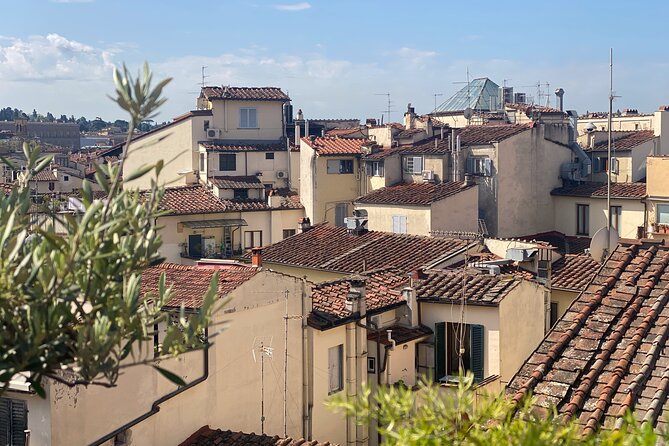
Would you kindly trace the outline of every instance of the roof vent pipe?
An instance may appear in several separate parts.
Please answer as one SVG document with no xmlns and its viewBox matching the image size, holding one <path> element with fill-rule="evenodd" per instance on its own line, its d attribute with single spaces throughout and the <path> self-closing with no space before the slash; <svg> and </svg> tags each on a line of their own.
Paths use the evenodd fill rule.
<svg viewBox="0 0 669 446">
<path fill-rule="evenodd" d="M 557 98 L 557 102 L 559 110 L 564 113 L 563 98 L 564 94 L 564 90 L 561 88 L 559 88 L 555 90 L 555 94 Z"/>
</svg>

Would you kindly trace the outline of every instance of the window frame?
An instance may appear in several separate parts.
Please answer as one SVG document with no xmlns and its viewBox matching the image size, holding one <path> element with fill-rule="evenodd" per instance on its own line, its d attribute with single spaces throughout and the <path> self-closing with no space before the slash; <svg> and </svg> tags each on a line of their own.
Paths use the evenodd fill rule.
<svg viewBox="0 0 669 446">
<path fill-rule="evenodd" d="M 346 227 L 345 219 L 348 215 L 349 202 L 344 202 L 342 203 L 336 203 L 334 210 L 335 215 L 334 216 L 334 220 L 335 226 L 342 227 Z M 340 219 L 337 214 L 341 215 L 342 213 L 341 209 L 343 209 L 343 214 Z"/>
<path fill-rule="evenodd" d="M 328 373 L 328 396 L 344 390 L 344 379 L 343 356 L 344 344 L 340 344 L 328 348 L 328 363 L 327 367 Z"/>
<path fill-rule="evenodd" d="M 392 225 L 392 233 L 401 234 L 407 234 L 407 220 L 408 220 L 406 215 L 394 215 L 391 217 Z M 398 230 L 396 232 L 396 226 Z"/>
<path fill-rule="evenodd" d="M 233 189 L 233 199 L 236 200 L 247 200 L 249 197 L 249 190 L 245 188 L 235 188 L 237 189 Z"/>
<path fill-rule="evenodd" d="M 669 204 L 664 204 L 658 203 L 654 206 L 656 206 L 655 213 L 655 220 L 657 224 L 669 224 Z M 664 222 L 661 221 L 661 217 L 662 213 L 666 215 L 666 221 Z M 661 212 L 660 208 L 662 208 L 666 209 L 666 212 Z"/>
<path fill-rule="evenodd" d="M 219 171 L 229 172 L 233 172 L 237 170 L 237 165 L 236 160 L 238 155 L 234 153 L 219 153 Z M 230 165 L 232 165 L 233 169 L 229 169 Z M 234 160 L 231 164 L 230 160 Z"/>
<path fill-rule="evenodd" d="M 611 227 L 620 233 L 620 224 L 622 213 L 622 206 L 618 205 L 611 205 L 609 209 L 610 216 L 611 222 Z"/>
<path fill-rule="evenodd" d="M 282 231 L 283 239 L 296 235 L 296 229 L 283 229 Z"/>
<path fill-rule="evenodd" d="M 240 114 L 239 129 L 258 129 L 257 108 L 249 107 L 243 107 L 238 110 L 240 110 Z M 251 111 L 253 112 L 251 115 Z"/>
<path fill-rule="evenodd" d="M 384 176 L 384 161 L 383 160 L 379 161 L 368 161 L 366 164 L 366 170 L 367 176 L 382 177 Z"/>
<path fill-rule="evenodd" d="M 275 158 L 275 153 L 273 152 L 265 152 L 265 160 L 274 160 Z"/>
<path fill-rule="evenodd" d="M 4 397 L 0 397 L 0 417 L 5 411 L 7 418 L 4 422 L 7 430 L 8 438 L 0 439 L 3 443 L 11 446 L 26 445 L 26 436 L 25 431 L 28 430 L 28 402 L 22 399 Z M 3 425 L 3 419 L 0 418 L 0 425 Z M 20 424 L 16 427 L 17 422 Z"/>
<path fill-rule="evenodd" d="M 415 175 L 421 175 L 424 168 L 424 157 L 422 156 L 408 155 L 403 157 L 402 166 L 403 164 L 403 172 L 408 174 Z"/>
<path fill-rule="evenodd" d="M 328 159 L 326 165 L 326 170 L 327 174 L 353 174 L 355 169 L 354 166 L 353 159 Z"/>
<path fill-rule="evenodd" d="M 250 249 L 256 247 L 262 247 L 262 232 L 264 231 L 258 230 L 252 230 L 250 231 L 244 231 L 244 249 Z M 247 237 L 250 235 L 251 239 L 250 240 L 251 244 L 249 246 Z M 259 239 L 259 243 L 254 243 Z"/>
<path fill-rule="evenodd" d="M 206 157 L 206 153 L 201 152 L 200 154 L 199 152 L 199 172 L 201 172 L 201 173 L 205 172 L 206 167 L 205 165 Z"/>
<path fill-rule="evenodd" d="M 577 203 L 576 206 L 576 235 L 580 235 L 589 236 L 589 204 Z M 581 210 L 585 210 L 582 214 Z M 582 220 L 583 215 L 583 222 Z"/>
</svg>

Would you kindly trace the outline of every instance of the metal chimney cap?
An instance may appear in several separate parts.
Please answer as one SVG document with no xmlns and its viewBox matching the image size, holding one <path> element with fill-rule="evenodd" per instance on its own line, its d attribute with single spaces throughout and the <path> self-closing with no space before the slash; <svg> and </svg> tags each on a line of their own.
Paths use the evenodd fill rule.
<svg viewBox="0 0 669 446">
<path fill-rule="evenodd" d="M 562 88 L 558 88 L 555 90 L 555 94 L 560 97 L 564 95 L 564 89 Z"/>
</svg>

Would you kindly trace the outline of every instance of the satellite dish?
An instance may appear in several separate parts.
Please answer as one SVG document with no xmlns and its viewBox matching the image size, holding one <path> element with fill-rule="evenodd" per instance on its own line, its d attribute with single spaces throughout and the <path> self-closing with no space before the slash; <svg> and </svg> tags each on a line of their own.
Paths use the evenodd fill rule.
<svg viewBox="0 0 669 446">
<path fill-rule="evenodd" d="M 597 128 L 595 124 L 591 122 L 592 123 L 588 123 L 585 128 L 585 131 L 589 133 L 595 131 Z"/>
<path fill-rule="evenodd" d="M 463 114 L 465 119 L 469 119 L 473 116 L 473 112 L 471 108 L 469 107 L 468 107 L 464 110 Z"/>
<path fill-rule="evenodd" d="M 617 245 L 619 240 L 619 236 L 616 230 L 613 228 L 609 231 L 605 226 L 596 232 L 592 238 L 590 245 L 590 254 L 596 262 L 602 263 L 611 252 L 607 253 L 607 249 L 610 245 L 612 252 Z"/>
</svg>

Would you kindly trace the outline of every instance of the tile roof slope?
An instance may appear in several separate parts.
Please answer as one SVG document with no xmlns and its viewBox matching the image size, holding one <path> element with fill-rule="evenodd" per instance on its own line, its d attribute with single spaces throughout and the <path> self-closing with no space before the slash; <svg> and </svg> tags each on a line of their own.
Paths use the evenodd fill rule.
<svg viewBox="0 0 669 446">
<path fill-rule="evenodd" d="M 165 272 L 167 286 L 171 288 L 173 297 L 166 306 L 173 307 L 199 308 L 202 304 L 202 300 L 208 290 L 214 272 L 219 272 L 218 297 L 222 298 L 255 275 L 259 270 L 252 267 L 229 269 L 217 269 L 164 263 L 144 270 L 141 276 L 141 295 L 158 292 L 160 275 Z"/>
<path fill-rule="evenodd" d="M 601 265 L 593 259 L 590 255 L 582 253 L 583 254 L 567 254 L 562 258 L 554 263 L 552 267 L 551 284 L 551 288 L 557 288 L 575 291 L 583 291 L 592 278 L 597 272 Z"/>
<path fill-rule="evenodd" d="M 363 129 L 359 128 L 337 128 L 326 131 L 326 136 L 331 137 L 341 136 L 345 136 L 363 132 Z"/>
<path fill-rule="evenodd" d="M 615 150 L 619 151 L 624 150 L 629 150 L 637 146 L 653 139 L 656 137 L 653 130 L 642 130 L 640 131 L 635 131 L 628 135 L 617 138 L 615 138 L 615 132 L 612 132 L 614 136 L 612 143 L 612 148 L 615 147 Z M 600 150 L 607 149 L 608 145 L 608 138 L 603 140 L 597 141 L 595 143 L 594 149 L 589 150 Z M 585 151 L 589 151 L 587 147 Z"/>
<path fill-rule="evenodd" d="M 467 271 L 465 278 L 465 299 L 467 304 L 490 305 L 496 305 L 514 288 L 520 283 L 520 279 L 516 277 L 475 273 Z M 418 282 L 416 289 L 416 297 L 420 301 L 443 303 L 456 303 L 461 301 L 463 294 L 462 286 L 463 282 L 463 274 L 461 270 L 449 270 L 445 271 L 432 271 L 426 272 L 426 277 Z"/>
<path fill-rule="evenodd" d="M 260 435 L 253 433 L 236 432 L 229 430 L 224 431 L 220 429 L 214 430 L 207 425 L 202 427 L 178 446 L 337 446 L 328 442 L 323 443 L 316 441 L 311 441 L 302 439 L 282 438 L 278 436 Z"/>
<path fill-rule="evenodd" d="M 256 87 L 206 86 L 201 89 L 201 95 L 209 100 L 248 100 L 253 101 L 257 100 L 268 101 L 278 101 L 285 102 L 291 100 L 279 87 Z"/>
<path fill-rule="evenodd" d="M 368 340 L 375 341 L 380 338 L 381 345 L 391 345 L 391 343 L 387 337 L 387 330 L 392 330 L 392 338 L 398 345 L 430 335 L 434 332 L 429 327 L 420 325 L 415 327 L 409 327 L 395 324 L 390 326 L 382 327 L 377 331 L 372 330 L 368 331 Z"/>
<path fill-rule="evenodd" d="M 365 144 L 371 142 L 363 138 L 350 138 L 328 137 L 317 137 L 312 139 L 305 137 L 300 140 L 312 148 L 320 155 L 361 155 L 362 153 L 361 147 Z"/>
<path fill-rule="evenodd" d="M 484 145 L 504 140 L 511 137 L 528 130 L 531 128 L 529 124 L 501 124 L 497 125 L 470 125 L 461 129 L 457 133 L 463 146 L 476 145 Z"/>
<path fill-rule="evenodd" d="M 208 178 L 211 183 L 222 189 L 264 189 L 264 186 L 257 176 L 216 176 Z"/>
<path fill-rule="evenodd" d="M 548 113 L 563 113 L 559 109 L 532 104 L 524 103 L 506 103 L 504 107 L 526 112 L 531 109 L 537 112 Z"/>
<path fill-rule="evenodd" d="M 425 206 L 471 188 L 474 184 L 465 186 L 463 181 L 454 181 L 436 184 L 432 183 L 401 183 L 375 190 L 363 196 L 359 197 L 355 200 L 357 203 Z"/>
<path fill-rule="evenodd" d="M 228 209 L 225 204 L 208 189 L 204 185 L 197 184 L 195 185 L 171 187 L 165 188 L 164 195 L 160 203 L 161 210 L 170 211 L 172 215 L 181 215 L 194 214 L 215 213 L 224 212 Z"/>
<path fill-rule="evenodd" d="M 53 182 L 58 181 L 58 179 L 51 169 L 45 168 L 47 169 L 42 170 L 38 172 L 32 176 L 31 180 L 36 181 L 44 181 Z"/>
<path fill-rule="evenodd" d="M 584 182 L 584 183 L 558 188 L 551 191 L 551 195 L 556 196 L 574 196 L 583 197 L 606 198 L 607 194 L 607 187 L 606 183 L 592 182 Z M 646 183 L 611 183 L 611 197 L 616 198 L 640 199 L 646 197 L 647 193 L 646 188 Z"/>
<path fill-rule="evenodd" d="M 272 142 L 264 143 L 246 144 L 227 142 L 200 142 L 199 144 L 207 150 L 217 152 L 256 152 L 279 151 L 287 151 L 286 143 L 282 142 Z"/>
<path fill-rule="evenodd" d="M 363 276 L 367 279 L 365 283 L 365 298 L 367 311 L 373 313 L 388 307 L 403 303 L 405 300 L 398 288 L 408 284 L 410 278 L 398 269 L 385 269 L 367 273 Z M 332 321 L 347 319 L 351 314 L 346 308 L 346 298 L 350 289 L 349 279 L 345 278 L 333 281 L 323 282 L 315 285 L 312 291 L 312 311 L 321 317 L 325 317 Z"/>
<path fill-rule="evenodd" d="M 669 353 L 664 348 L 669 335 L 669 248 L 648 239 L 620 244 L 587 286 L 513 378 L 508 389 L 515 401 L 519 401 L 531 391 L 536 398 L 533 404 L 539 408 L 554 406 L 563 417 L 575 417 L 586 433 L 591 433 L 600 426 L 607 428 L 620 426 L 624 412 L 631 408 L 639 421 L 644 421 L 657 428 L 663 428 L 669 411 L 665 411 L 669 386 Z"/>
<path fill-rule="evenodd" d="M 465 240 L 443 237 L 431 237 L 373 231 L 368 231 L 358 235 L 350 234 L 346 228 L 322 224 L 315 226 L 306 232 L 295 235 L 264 248 L 263 253 L 264 261 L 303 267 L 321 269 L 351 273 L 359 273 L 385 267 L 400 268 L 407 273 L 465 248 L 468 244 Z"/>
</svg>

